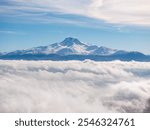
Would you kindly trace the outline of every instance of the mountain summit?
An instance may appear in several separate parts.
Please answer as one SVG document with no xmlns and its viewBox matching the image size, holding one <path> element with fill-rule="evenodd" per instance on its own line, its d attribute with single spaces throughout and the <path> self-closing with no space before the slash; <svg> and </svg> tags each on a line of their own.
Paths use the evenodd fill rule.
<svg viewBox="0 0 150 130">
<path fill-rule="evenodd" d="M 81 45 L 83 44 L 78 40 L 78 39 L 70 37 L 66 38 L 60 43 L 60 44 L 64 46 L 69 46 L 67 47 L 74 45 L 74 44 Z"/>
</svg>

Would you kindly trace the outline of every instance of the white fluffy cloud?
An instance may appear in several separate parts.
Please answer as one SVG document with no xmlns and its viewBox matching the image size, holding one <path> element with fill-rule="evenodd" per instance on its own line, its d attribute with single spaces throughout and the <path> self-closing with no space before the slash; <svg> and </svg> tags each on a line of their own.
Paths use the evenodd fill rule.
<svg viewBox="0 0 150 130">
<path fill-rule="evenodd" d="M 100 20 L 104 20 L 105 22 L 119 24 L 139 25 L 142 26 L 150 26 L 150 1 L 148 0 L 29 0 L 6 0 L 14 4 L 13 6 L 1 6 L 1 8 L 0 12 L 4 13 L 4 9 L 7 12 L 17 10 L 22 10 L 28 12 L 32 11 L 33 12 L 45 12 L 47 13 L 52 12 L 66 14 L 72 14 L 84 16 L 97 19 Z"/>
<path fill-rule="evenodd" d="M 0 61 L 0 112 L 143 112 L 144 110 L 149 111 L 148 101 L 150 98 L 150 64 L 145 62 L 123 62 L 119 61 L 107 62 L 96 62 L 87 60 L 85 61 L 20 61 Z"/>
</svg>

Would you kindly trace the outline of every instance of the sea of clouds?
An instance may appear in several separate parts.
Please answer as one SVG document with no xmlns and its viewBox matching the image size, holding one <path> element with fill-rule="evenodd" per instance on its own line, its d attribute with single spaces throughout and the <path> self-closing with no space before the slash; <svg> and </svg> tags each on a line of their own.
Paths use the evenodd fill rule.
<svg viewBox="0 0 150 130">
<path fill-rule="evenodd" d="M 0 112 L 150 112 L 150 62 L 123 62 L 119 61 L 105 62 L 97 62 L 89 60 L 81 61 L 6 61 L 0 60 Z"/>
</svg>

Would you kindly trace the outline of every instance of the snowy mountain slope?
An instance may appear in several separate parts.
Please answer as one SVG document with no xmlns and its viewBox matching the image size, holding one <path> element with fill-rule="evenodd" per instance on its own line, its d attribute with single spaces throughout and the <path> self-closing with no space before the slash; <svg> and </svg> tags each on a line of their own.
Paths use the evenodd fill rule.
<svg viewBox="0 0 150 130">
<path fill-rule="evenodd" d="M 117 52 L 117 50 L 108 48 L 102 46 L 96 49 L 91 53 L 94 55 L 110 55 Z"/>
</svg>

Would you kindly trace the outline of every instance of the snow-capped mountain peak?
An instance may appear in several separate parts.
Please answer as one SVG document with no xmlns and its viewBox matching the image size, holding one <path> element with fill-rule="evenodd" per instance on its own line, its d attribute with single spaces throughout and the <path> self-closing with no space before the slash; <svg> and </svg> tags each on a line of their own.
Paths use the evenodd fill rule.
<svg viewBox="0 0 150 130">
<path fill-rule="evenodd" d="M 88 44 L 81 42 L 77 39 L 75 38 L 69 37 L 60 42 L 59 42 L 45 46 L 34 47 L 34 48 L 22 50 L 18 50 L 8 53 L 0 53 L 0 59 L 16 59 L 43 60 L 49 59 L 50 60 L 80 60 L 89 59 L 99 61 L 107 61 L 118 60 L 129 61 L 133 60 L 140 61 L 150 61 L 150 56 L 142 54 L 143 53 L 137 52 L 132 51 L 130 52 L 122 50 L 118 50 L 109 48 L 103 46 L 91 45 L 90 43 Z"/>
<path fill-rule="evenodd" d="M 84 45 L 84 44 L 80 42 L 77 38 L 67 37 L 69 38 L 65 38 L 60 44 L 63 46 L 69 46 L 67 47 L 72 46 L 75 44 L 78 45 Z"/>
<path fill-rule="evenodd" d="M 17 55 L 17 54 L 21 55 L 28 54 L 35 54 L 33 55 L 40 54 L 46 54 L 46 55 L 50 54 L 67 55 L 110 55 L 116 52 L 117 52 L 117 50 L 108 48 L 102 46 L 100 47 L 96 45 L 88 45 L 79 41 L 77 38 L 67 37 L 69 38 L 64 39 L 62 42 L 51 44 L 48 46 L 43 46 L 35 47 L 30 49 L 22 50 L 18 50 L 13 52 L 7 53 L 12 55 L 13 54 Z"/>
</svg>

